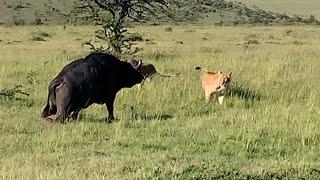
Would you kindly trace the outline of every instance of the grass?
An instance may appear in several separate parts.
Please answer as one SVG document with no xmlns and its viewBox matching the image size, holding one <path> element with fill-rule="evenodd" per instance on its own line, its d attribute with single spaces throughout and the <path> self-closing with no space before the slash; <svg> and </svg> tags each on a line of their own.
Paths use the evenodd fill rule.
<svg viewBox="0 0 320 180">
<path fill-rule="evenodd" d="M 80 120 L 76 123 L 58 124 L 39 123 L 38 118 L 47 98 L 47 87 L 51 79 L 70 61 L 87 54 L 88 49 L 80 45 L 87 40 L 98 43 L 93 34 L 96 27 L 88 26 L 68 27 L 56 26 L 26 27 L 0 27 L 0 91 L 22 85 L 21 91 L 29 93 L 29 96 L 17 93 L 13 98 L 0 96 L 0 174 L 3 179 L 170 179 L 275 179 L 279 178 L 290 179 L 306 178 L 315 180 L 319 175 L 320 144 L 319 102 L 320 84 L 317 79 L 320 75 L 319 47 L 320 37 L 320 28 L 310 26 L 267 27 L 171 26 L 172 31 L 166 31 L 167 26 L 151 27 L 137 27 L 130 29 L 130 33 L 140 33 L 147 41 L 137 42 L 137 46 L 143 47 L 144 51 L 139 54 L 143 61 L 153 63 L 160 73 L 167 74 L 181 73 L 178 77 L 166 78 L 157 77 L 145 84 L 141 90 L 136 87 L 129 89 L 124 89 L 118 94 L 115 105 L 116 123 L 105 124 L 106 110 L 104 106 L 94 105 L 82 112 Z M 219 70 L 233 73 L 232 95 L 220 106 L 215 102 L 205 104 L 199 80 L 201 74 L 193 69 L 197 66 L 206 67 L 211 70 Z M 44 31 L 51 36 L 44 41 L 32 41 L 32 36 Z"/>
</svg>

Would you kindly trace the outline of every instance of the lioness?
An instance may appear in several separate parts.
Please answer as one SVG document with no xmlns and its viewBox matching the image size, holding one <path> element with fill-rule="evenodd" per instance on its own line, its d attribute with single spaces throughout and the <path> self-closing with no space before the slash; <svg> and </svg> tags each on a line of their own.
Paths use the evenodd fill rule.
<svg viewBox="0 0 320 180">
<path fill-rule="evenodd" d="M 218 98 L 219 105 L 223 103 L 224 95 L 224 91 L 226 87 L 227 87 L 231 80 L 231 77 L 232 73 L 228 74 L 219 71 L 217 72 L 211 72 L 205 69 L 200 67 L 196 67 L 195 69 L 198 70 L 202 70 L 205 72 L 204 73 L 201 78 L 202 83 L 202 87 L 204 91 L 205 95 L 205 99 L 207 103 L 208 102 L 213 98 Z"/>
</svg>

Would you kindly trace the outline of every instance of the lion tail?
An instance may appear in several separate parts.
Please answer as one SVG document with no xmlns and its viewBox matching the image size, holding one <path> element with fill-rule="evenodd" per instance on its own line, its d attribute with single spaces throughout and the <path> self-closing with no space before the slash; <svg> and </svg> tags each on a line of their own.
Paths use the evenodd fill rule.
<svg viewBox="0 0 320 180">
<path fill-rule="evenodd" d="M 206 72 L 208 72 L 208 70 L 204 68 L 198 66 L 194 69 L 197 70 L 202 70 Z"/>
</svg>

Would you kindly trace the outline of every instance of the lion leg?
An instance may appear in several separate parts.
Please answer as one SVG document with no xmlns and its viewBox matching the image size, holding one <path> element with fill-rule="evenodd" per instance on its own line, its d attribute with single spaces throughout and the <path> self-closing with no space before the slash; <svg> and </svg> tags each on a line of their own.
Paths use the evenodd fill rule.
<svg viewBox="0 0 320 180">
<path fill-rule="evenodd" d="M 206 103 L 209 103 L 211 99 L 212 96 L 212 92 L 211 91 L 205 90 L 205 99 Z"/>
<path fill-rule="evenodd" d="M 221 105 L 223 103 L 224 97 L 225 96 L 219 96 L 218 99 L 219 104 Z"/>
</svg>

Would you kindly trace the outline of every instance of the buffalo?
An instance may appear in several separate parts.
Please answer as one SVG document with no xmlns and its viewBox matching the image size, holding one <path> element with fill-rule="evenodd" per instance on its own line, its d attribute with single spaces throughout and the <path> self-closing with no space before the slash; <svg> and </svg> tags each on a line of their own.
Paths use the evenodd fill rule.
<svg viewBox="0 0 320 180">
<path fill-rule="evenodd" d="M 61 71 L 51 82 L 48 89 L 48 96 L 47 103 L 41 115 L 42 118 L 47 119 L 51 119 L 49 116 L 56 114 L 56 118 L 53 120 L 60 122 L 65 122 L 65 120 L 71 118 L 76 121 L 79 111 L 86 108 L 94 103 L 101 104 L 106 104 L 107 110 L 109 115 L 106 121 L 111 122 L 114 120 L 113 107 L 114 102 L 117 92 L 123 88 L 129 88 L 142 82 L 144 78 L 142 74 L 137 71 L 140 67 L 142 63 L 131 64 L 120 60 L 113 56 L 105 53 L 92 53 L 84 58 L 76 60 L 65 66 Z"/>
</svg>

